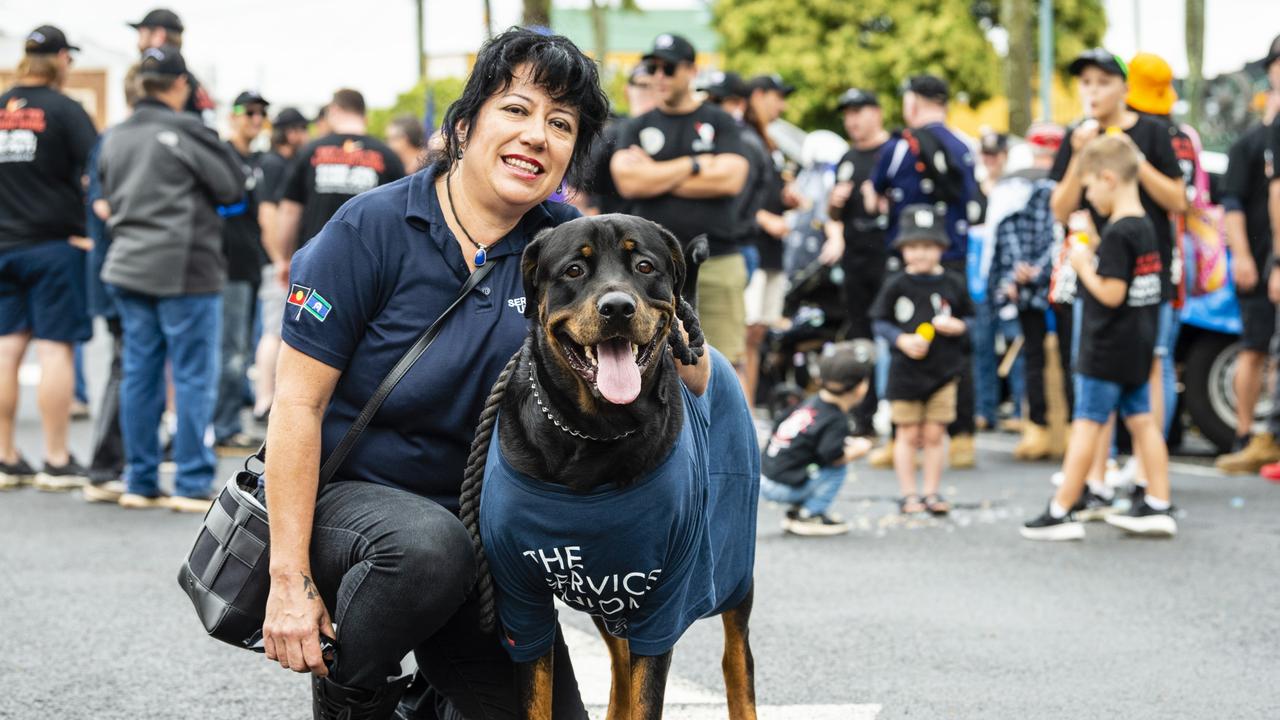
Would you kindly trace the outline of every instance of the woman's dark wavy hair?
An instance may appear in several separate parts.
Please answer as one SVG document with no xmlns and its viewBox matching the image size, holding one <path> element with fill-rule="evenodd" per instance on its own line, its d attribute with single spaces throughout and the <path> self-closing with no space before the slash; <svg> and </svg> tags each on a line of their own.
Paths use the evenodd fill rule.
<svg viewBox="0 0 1280 720">
<path fill-rule="evenodd" d="M 442 129 L 445 147 L 432 153 L 428 160 L 440 164 L 445 172 L 450 171 L 460 156 L 463 144 L 458 132 L 459 124 L 473 129 L 482 106 L 491 97 L 506 90 L 513 83 L 515 70 L 524 63 L 529 66 L 531 82 L 545 90 L 554 101 L 576 109 L 579 115 L 575 146 L 564 180 L 571 187 L 584 187 L 589 178 L 589 154 L 608 116 L 609 100 L 601 88 L 596 65 L 571 40 L 559 35 L 543 34 L 523 28 L 513 28 L 494 37 L 482 46 L 462 94 L 447 110 Z"/>
</svg>

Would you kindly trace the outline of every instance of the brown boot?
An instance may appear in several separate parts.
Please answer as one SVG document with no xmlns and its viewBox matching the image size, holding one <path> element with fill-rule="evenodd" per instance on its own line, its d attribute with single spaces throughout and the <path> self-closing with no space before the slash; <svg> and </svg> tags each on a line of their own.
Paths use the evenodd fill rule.
<svg viewBox="0 0 1280 720">
<path fill-rule="evenodd" d="M 974 436 L 970 434 L 952 436 L 950 444 L 950 468 L 955 469 L 969 469 L 976 467 L 976 450 Z"/>
<path fill-rule="evenodd" d="M 1237 474 L 1255 474 L 1265 465 L 1280 461 L 1280 446 L 1277 442 L 1275 436 L 1270 433 L 1262 433 L 1252 437 L 1246 447 L 1237 452 L 1223 455 L 1218 457 L 1215 462 L 1215 466 L 1223 472 Z"/>
<path fill-rule="evenodd" d="M 870 467 L 878 469 L 892 469 L 894 465 L 894 442 L 891 438 L 885 445 L 872 451 L 868 456 L 868 463 Z"/>
<path fill-rule="evenodd" d="M 1032 461 L 1049 458 L 1053 449 L 1049 430 L 1046 426 L 1038 425 L 1027 421 L 1024 427 L 1023 433 L 1020 441 L 1011 452 L 1016 460 Z"/>
</svg>

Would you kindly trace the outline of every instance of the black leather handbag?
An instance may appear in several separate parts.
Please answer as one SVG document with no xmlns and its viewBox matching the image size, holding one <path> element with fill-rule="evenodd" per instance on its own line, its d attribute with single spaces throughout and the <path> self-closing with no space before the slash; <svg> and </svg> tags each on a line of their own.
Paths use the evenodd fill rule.
<svg viewBox="0 0 1280 720">
<path fill-rule="evenodd" d="M 270 586 L 269 563 L 269 519 L 265 501 L 263 472 L 265 468 L 266 443 L 226 483 L 208 511 L 191 551 L 178 572 L 178 583 L 189 597 L 204 628 L 211 637 L 241 648 L 262 651 L 262 629 Z M 342 439 L 322 465 L 317 492 L 330 480 L 386 398 L 437 336 L 444 322 L 493 267 L 487 262 L 470 275 L 457 298 L 416 341 L 383 380 Z"/>
</svg>

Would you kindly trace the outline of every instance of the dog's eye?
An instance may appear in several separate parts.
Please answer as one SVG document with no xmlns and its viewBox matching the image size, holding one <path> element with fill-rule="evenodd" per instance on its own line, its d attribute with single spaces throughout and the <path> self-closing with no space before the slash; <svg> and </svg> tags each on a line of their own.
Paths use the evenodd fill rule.
<svg viewBox="0 0 1280 720">
<path fill-rule="evenodd" d="M 572 264 L 565 269 L 564 274 L 567 278 L 575 279 L 582 276 L 584 272 L 583 268 L 577 264 Z"/>
<path fill-rule="evenodd" d="M 642 274 L 649 274 L 653 272 L 654 268 L 653 264 L 646 260 L 640 260 L 635 267 L 636 271 Z"/>
</svg>

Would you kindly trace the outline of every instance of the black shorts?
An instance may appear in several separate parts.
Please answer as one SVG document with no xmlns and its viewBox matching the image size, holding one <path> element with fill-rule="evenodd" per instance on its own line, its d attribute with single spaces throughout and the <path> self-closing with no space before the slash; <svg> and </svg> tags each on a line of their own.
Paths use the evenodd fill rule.
<svg viewBox="0 0 1280 720">
<path fill-rule="evenodd" d="M 1244 349 L 1257 352 L 1266 353 L 1270 352 L 1271 341 L 1276 329 L 1276 306 L 1269 301 L 1264 288 L 1263 292 L 1257 292 L 1237 296 L 1239 304 L 1242 327 L 1241 341 Z"/>
</svg>

